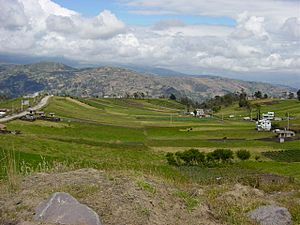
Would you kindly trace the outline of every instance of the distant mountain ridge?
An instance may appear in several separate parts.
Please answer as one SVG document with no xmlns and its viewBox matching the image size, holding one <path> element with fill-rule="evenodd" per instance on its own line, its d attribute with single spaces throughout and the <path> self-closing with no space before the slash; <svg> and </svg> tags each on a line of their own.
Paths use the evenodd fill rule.
<svg viewBox="0 0 300 225">
<path fill-rule="evenodd" d="M 259 90 L 270 95 L 280 96 L 282 92 L 290 91 L 291 88 L 283 86 L 275 86 L 270 84 L 255 82 L 250 82 L 219 77 L 211 76 L 190 76 L 179 73 L 172 75 L 173 71 L 167 70 L 163 71 L 171 74 L 163 76 L 157 75 L 153 72 L 139 72 L 129 69 L 117 67 L 111 67 L 83 68 L 79 69 L 71 67 L 61 63 L 45 62 L 38 63 L 22 65 L 6 64 L 0 64 L 0 93 L 15 97 L 31 93 L 37 91 L 47 91 L 54 94 L 67 94 L 77 96 L 111 96 L 123 96 L 137 92 L 142 92 L 146 95 L 154 97 L 164 96 L 168 96 L 173 93 L 178 97 L 183 96 L 187 96 L 196 100 L 201 100 L 230 92 L 240 91 L 242 89 L 249 93 Z"/>
</svg>

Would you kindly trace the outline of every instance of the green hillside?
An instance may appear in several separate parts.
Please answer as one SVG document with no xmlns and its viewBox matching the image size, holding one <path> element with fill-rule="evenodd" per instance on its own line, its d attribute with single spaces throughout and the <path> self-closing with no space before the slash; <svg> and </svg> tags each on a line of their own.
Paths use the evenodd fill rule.
<svg viewBox="0 0 300 225">
<path fill-rule="evenodd" d="M 200 118 L 184 115 L 184 106 L 174 101 L 163 99 L 147 99 L 143 100 L 129 99 L 102 99 L 96 98 L 76 99 L 61 97 L 52 97 L 47 107 L 43 109 L 47 114 L 51 112 L 62 118 L 62 122 L 53 122 L 38 120 L 31 122 L 15 120 L 6 124 L 9 130 L 21 130 L 21 135 L 0 134 L 0 161 L 5 162 L 9 156 L 8 152 L 13 152 L 13 157 L 17 164 L 17 168 L 24 174 L 29 174 L 34 171 L 51 172 L 82 168 L 94 168 L 114 173 L 131 174 L 154 177 L 185 187 L 192 185 L 211 185 L 216 190 L 221 191 L 222 187 L 217 179 L 222 178 L 221 184 L 232 186 L 238 182 L 245 182 L 252 185 L 257 174 L 277 174 L 293 178 L 297 182 L 290 184 L 261 186 L 260 189 L 270 192 L 274 190 L 281 191 L 299 188 L 300 176 L 300 164 L 299 160 L 300 140 L 290 141 L 281 144 L 275 141 L 264 140 L 275 136 L 272 132 L 256 132 L 254 122 L 244 121 L 240 118 L 228 119 L 227 115 L 236 114 L 246 115 L 247 111 L 232 107 L 224 108 L 215 118 Z M 186 150 L 196 148 L 204 152 L 210 152 L 217 149 L 224 148 L 236 151 L 242 149 L 251 151 L 251 160 L 241 161 L 236 158 L 230 163 L 223 166 L 211 167 L 201 167 L 189 166 L 177 167 L 167 164 L 166 153 Z M 296 115 L 299 115 L 299 103 L 295 101 L 280 101 L 276 103 L 262 106 L 263 110 L 277 112 L 283 114 L 288 109 Z M 295 205 L 290 205 L 285 201 L 280 202 L 291 209 L 296 222 L 299 210 Z M 0 166 L 0 181 L 6 177 L 5 164 Z M 224 211 L 224 221 L 230 221 L 231 216 Z M 226 115 L 223 121 L 218 116 L 222 113 Z M 293 121 L 299 121 L 298 117 Z"/>
<path fill-rule="evenodd" d="M 286 118 L 288 114 L 291 118 L 290 123 L 290 127 L 293 129 L 300 129 L 300 101 L 293 99 L 284 100 L 274 99 L 265 99 L 263 100 L 259 100 L 251 101 L 252 109 L 252 117 L 256 117 L 257 111 L 258 111 L 256 105 L 259 105 L 261 108 L 261 113 L 274 112 L 276 117 Z M 233 105 L 228 107 L 223 108 L 216 114 L 218 117 L 222 117 L 226 119 L 230 119 L 229 116 L 234 115 L 235 117 L 230 120 L 240 120 L 244 117 L 250 117 L 251 115 L 250 111 L 248 109 L 239 107 L 237 103 Z M 282 121 L 280 122 L 275 122 L 285 127 L 288 121 Z"/>
<path fill-rule="evenodd" d="M 16 120 L 6 124 L 10 130 L 19 130 L 23 133 L 17 136 L 7 135 L 1 135 L 0 140 L 4 149 L 12 148 L 21 153 L 34 154 L 57 158 L 61 160 L 70 159 L 94 163 L 101 168 L 112 167 L 138 168 L 142 171 L 146 168 L 155 171 L 167 169 L 174 172 L 172 168 L 167 166 L 164 160 L 164 152 L 188 149 L 192 147 L 207 151 L 211 151 L 217 148 L 229 148 L 234 150 L 243 149 L 251 150 L 255 154 L 266 151 L 293 149 L 299 150 L 300 140 L 286 142 L 282 144 L 262 139 L 275 136 L 272 132 L 256 132 L 255 123 L 238 120 L 222 120 L 218 118 L 212 118 L 200 119 L 184 115 L 184 106 L 174 101 L 161 99 L 149 100 L 119 99 L 75 99 L 59 97 L 54 97 L 43 111 L 52 112 L 63 119 L 63 122 L 56 123 L 44 121 L 27 122 Z M 299 115 L 298 101 L 279 101 L 279 103 L 272 104 L 269 109 L 267 105 L 261 107 L 267 111 L 274 110 L 283 114 L 288 107 L 295 115 Z M 226 115 L 239 112 L 243 114 L 247 111 L 239 111 L 234 106 L 221 110 Z M 298 169 L 299 163 L 295 162 L 294 166 Z M 147 160 L 153 157 L 153 161 Z M 121 166 L 118 160 L 122 160 Z M 300 175 L 295 174 L 299 179 Z M 277 172 L 271 170 L 267 172 Z"/>
</svg>

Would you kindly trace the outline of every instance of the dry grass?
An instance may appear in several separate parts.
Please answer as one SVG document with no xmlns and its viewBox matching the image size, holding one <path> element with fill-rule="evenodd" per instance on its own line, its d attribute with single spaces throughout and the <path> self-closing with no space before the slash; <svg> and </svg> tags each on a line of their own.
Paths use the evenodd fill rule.
<svg viewBox="0 0 300 225">
<path fill-rule="evenodd" d="M 3 150 L 2 149 L 3 153 L 2 155 L 4 156 L 1 160 L 1 164 L 3 165 L 7 181 L 7 186 L 9 191 L 15 191 L 19 189 L 20 183 L 21 180 L 19 170 L 18 172 L 18 167 L 16 158 L 16 154 L 14 148 L 11 149 Z"/>
</svg>

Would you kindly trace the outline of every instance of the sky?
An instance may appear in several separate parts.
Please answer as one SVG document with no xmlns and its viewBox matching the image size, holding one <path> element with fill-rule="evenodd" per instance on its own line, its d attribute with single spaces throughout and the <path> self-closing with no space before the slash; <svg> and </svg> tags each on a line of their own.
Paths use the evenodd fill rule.
<svg viewBox="0 0 300 225">
<path fill-rule="evenodd" d="M 95 0 L 0 0 L 0 54 L 19 54 L 38 57 L 62 57 L 76 61 L 82 64 L 129 64 L 162 67 L 195 74 L 237 74 L 257 77 L 261 74 L 292 77 L 300 83 L 300 0 L 253 0 L 249 1 L 231 0 Z"/>
</svg>

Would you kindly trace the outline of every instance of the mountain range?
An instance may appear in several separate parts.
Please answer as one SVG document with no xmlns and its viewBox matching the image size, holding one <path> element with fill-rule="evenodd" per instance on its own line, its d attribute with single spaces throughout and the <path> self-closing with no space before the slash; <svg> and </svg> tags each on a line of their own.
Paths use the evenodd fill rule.
<svg viewBox="0 0 300 225">
<path fill-rule="evenodd" d="M 239 91 L 242 89 L 251 94 L 258 90 L 273 96 L 280 96 L 282 92 L 295 91 L 290 87 L 258 82 L 252 82 L 213 76 L 190 76 L 170 70 L 162 69 L 129 68 L 105 66 L 94 68 L 75 68 L 61 63 L 47 62 L 35 63 L 22 65 L 4 63 L 0 64 L 0 94 L 4 94 L 11 97 L 15 97 L 39 91 L 46 91 L 55 94 L 65 94 L 77 96 L 97 96 L 101 97 L 106 96 L 120 96 L 131 95 L 136 92 L 142 92 L 146 95 L 154 97 L 167 96 L 174 93 L 177 97 L 186 96 L 199 101 L 218 95 L 222 95 L 226 93 Z"/>
</svg>

